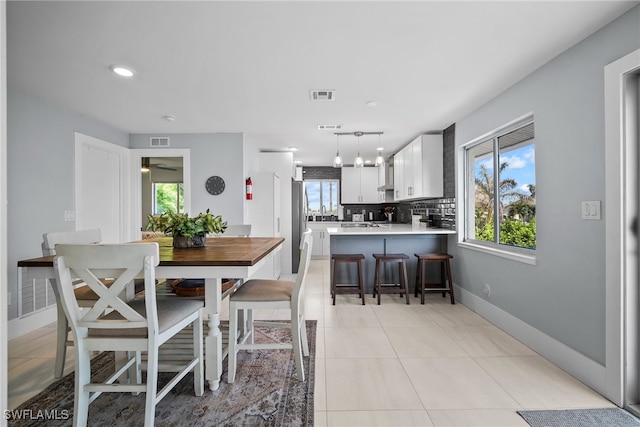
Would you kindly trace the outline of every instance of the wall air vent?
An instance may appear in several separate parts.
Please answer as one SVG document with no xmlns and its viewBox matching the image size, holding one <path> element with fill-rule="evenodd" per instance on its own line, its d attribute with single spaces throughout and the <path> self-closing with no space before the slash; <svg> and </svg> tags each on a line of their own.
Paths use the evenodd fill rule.
<svg viewBox="0 0 640 427">
<path fill-rule="evenodd" d="M 155 148 L 162 147 L 169 147 L 170 145 L 170 138 L 168 137 L 151 137 L 150 140 L 150 146 Z"/>
<path fill-rule="evenodd" d="M 318 130 L 337 130 L 341 129 L 342 125 L 336 124 L 319 124 L 318 126 Z"/>
<path fill-rule="evenodd" d="M 311 90 L 310 93 L 310 99 L 313 100 L 324 100 L 333 101 L 335 98 L 335 90 L 331 90 L 326 89 L 322 90 Z"/>
</svg>

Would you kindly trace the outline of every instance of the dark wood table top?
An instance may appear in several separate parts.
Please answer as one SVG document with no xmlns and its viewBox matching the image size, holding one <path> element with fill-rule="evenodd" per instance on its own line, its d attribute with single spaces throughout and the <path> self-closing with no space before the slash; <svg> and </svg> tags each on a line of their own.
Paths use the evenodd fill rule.
<svg viewBox="0 0 640 427">
<path fill-rule="evenodd" d="M 253 266 L 283 243 L 284 239 L 279 237 L 218 237 L 208 238 L 204 247 L 198 248 L 173 248 L 171 237 L 146 240 L 143 242 L 157 242 L 160 247 L 160 266 Z M 36 258 L 18 261 L 18 267 L 53 267 L 53 256 L 45 256 Z"/>
</svg>

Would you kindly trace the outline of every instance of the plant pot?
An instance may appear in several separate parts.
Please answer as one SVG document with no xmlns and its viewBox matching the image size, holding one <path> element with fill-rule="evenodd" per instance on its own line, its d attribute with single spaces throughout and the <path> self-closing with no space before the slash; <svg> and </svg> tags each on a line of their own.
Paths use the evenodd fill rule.
<svg viewBox="0 0 640 427">
<path fill-rule="evenodd" d="M 206 236 L 194 236 L 193 238 L 189 238 L 182 236 L 173 236 L 173 248 L 196 248 L 205 246 Z"/>
</svg>

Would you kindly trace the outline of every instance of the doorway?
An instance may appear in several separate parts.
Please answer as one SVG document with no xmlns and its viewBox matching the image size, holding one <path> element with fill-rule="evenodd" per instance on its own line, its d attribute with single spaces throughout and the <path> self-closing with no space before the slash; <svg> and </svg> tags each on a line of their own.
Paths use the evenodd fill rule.
<svg viewBox="0 0 640 427">
<path fill-rule="evenodd" d="M 640 257 L 638 233 L 638 217 L 640 213 L 640 113 L 640 49 L 607 65 L 604 70 L 605 102 L 605 221 L 606 239 L 605 243 L 606 265 L 606 361 L 603 394 L 619 406 L 623 407 L 636 415 L 640 415 L 640 291 L 639 287 Z"/>
<path fill-rule="evenodd" d="M 148 214 L 153 214 L 154 198 L 152 191 L 154 182 L 172 182 L 177 183 L 179 173 L 183 189 L 182 205 L 185 212 L 190 212 L 191 191 L 190 186 L 190 149 L 131 149 L 132 177 L 132 215 L 133 219 L 132 230 L 134 239 L 139 239 L 142 231 L 146 225 L 146 218 Z M 141 166 L 148 158 L 149 172 L 141 172 Z"/>
</svg>

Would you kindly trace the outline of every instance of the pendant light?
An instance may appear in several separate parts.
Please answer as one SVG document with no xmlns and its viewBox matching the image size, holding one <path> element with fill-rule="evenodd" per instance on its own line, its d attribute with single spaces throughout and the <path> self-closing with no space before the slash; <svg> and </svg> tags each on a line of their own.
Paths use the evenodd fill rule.
<svg viewBox="0 0 640 427">
<path fill-rule="evenodd" d="M 358 152 L 357 156 L 354 161 L 354 167 L 359 168 L 363 167 L 364 165 L 364 161 L 360 153 L 360 137 L 362 134 L 361 132 L 357 132 L 355 133 L 358 138 Z"/>
<path fill-rule="evenodd" d="M 382 155 L 382 147 L 380 143 L 380 134 L 378 134 L 379 138 L 379 142 L 377 150 L 377 156 L 375 160 L 375 166 L 378 167 L 384 166 L 385 160 L 384 162 L 384 158 Z"/>
<path fill-rule="evenodd" d="M 342 159 L 339 153 L 339 136 L 340 135 L 336 134 L 337 140 L 337 148 L 336 155 L 333 162 L 333 167 L 336 168 L 341 168 L 343 165 Z"/>
<path fill-rule="evenodd" d="M 149 172 L 150 170 L 150 158 L 148 157 L 142 157 L 141 171 L 144 172 Z"/>
</svg>

